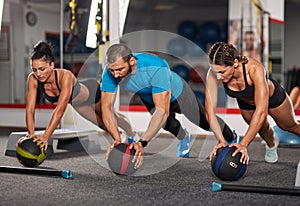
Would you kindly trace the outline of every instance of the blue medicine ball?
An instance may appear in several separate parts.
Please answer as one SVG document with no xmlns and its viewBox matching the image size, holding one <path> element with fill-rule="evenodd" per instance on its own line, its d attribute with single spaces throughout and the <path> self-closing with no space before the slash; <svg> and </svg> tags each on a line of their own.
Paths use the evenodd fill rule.
<svg viewBox="0 0 300 206">
<path fill-rule="evenodd" d="M 185 55 L 186 53 L 186 44 L 183 38 L 175 38 L 173 39 L 172 39 L 168 42 L 167 47 L 168 54 L 178 57 L 181 57 Z"/>
<path fill-rule="evenodd" d="M 247 169 L 247 165 L 240 162 L 241 155 L 240 151 L 236 156 L 232 157 L 233 152 L 236 150 L 236 147 L 230 147 L 226 146 L 228 147 L 223 147 L 217 150 L 217 153 L 213 158 L 211 162 L 211 166 L 212 170 L 216 177 L 217 177 L 221 180 L 228 181 L 233 181 L 237 180 L 242 177 L 245 173 Z"/>
<path fill-rule="evenodd" d="M 200 27 L 199 35 L 202 40 L 208 43 L 212 43 L 218 41 L 220 39 L 221 33 L 221 29 L 219 25 L 217 23 L 213 22 L 207 22 L 203 24 Z"/>
<path fill-rule="evenodd" d="M 184 65 L 176 65 L 173 69 L 173 71 L 179 75 L 181 77 L 187 82 L 189 81 L 189 68 Z"/>
<path fill-rule="evenodd" d="M 197 34 L 197 26 L 195 22 L 188 20 L 184 20 L 186 21 L 181 22 L 178 27 L 178 34 L 189 39 L 190 39 L 190 40 L 195 38 Z"/>
</svg>

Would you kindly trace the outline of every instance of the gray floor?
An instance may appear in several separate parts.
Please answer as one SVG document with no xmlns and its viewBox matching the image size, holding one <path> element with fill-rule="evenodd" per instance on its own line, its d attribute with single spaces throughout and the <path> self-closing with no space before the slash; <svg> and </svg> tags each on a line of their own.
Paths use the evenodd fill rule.
<svg viewBox="0 0 300 206">
<path fill-rule="evenodd" d="M 250 162 L 247 172 L 244 177 L 234 182 L 221 182 L 211 172 L 210 163 L 207 158 L 209 150 L 215 143 L 214 138 L 195 138 L 193 144 L 190 158 L 180 159 L 173 156 L 176 143 L 172 137 L 158 137 L 147 147 L 145 161 L 143 167 L 136 172 L 135 176 L 119 176 L 111 172 L 105 165 L 105 152 L 103 148 L 100 152 L 74 152 L 58 151 L 47 159 L 40 167 L 60 170 L 69 169 L 73 171 L 73 179 L 67 179 L 59 177 L 4 173 L 0 173 L 0 205 L 128 205 L 242 205 L 300 205 L 300 196 L 294 196 L 223 191 L 219 192 L 212 192 L 211 187 L 213 181 L 229 184 L 248 185 L 275 187 L 294 188 L 297 165 L 300 159 L 300 148 L 279 148 L 279 162 L 275 164 L 268 164 L 264 162 L 264 147 L 258 139 L 249 146 Z M 15 157 L 4 156 L 8 137 L 3 135 L 0 139 L 0 156 L 1 166 L 21 166 Z"/>
</svg>

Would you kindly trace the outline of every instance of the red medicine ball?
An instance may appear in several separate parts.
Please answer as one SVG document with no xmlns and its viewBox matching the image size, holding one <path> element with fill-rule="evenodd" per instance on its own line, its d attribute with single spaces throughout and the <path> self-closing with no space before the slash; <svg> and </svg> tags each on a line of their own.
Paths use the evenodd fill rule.
<svg viewBox="0 0 300 206">
<path fill-rule="evenodd" d="M 110 168 L 114 173 L 121 175 L 132 175 L 136 170 L 134 166 L 134 163 L 132 163 L 132 160 L 135 153 L 135 149 L 134 148 L 130 149 L 130 144 L 126 143 L 120 143 L 113 148 L 110 153 L 107 161 Z"/>
</svg>

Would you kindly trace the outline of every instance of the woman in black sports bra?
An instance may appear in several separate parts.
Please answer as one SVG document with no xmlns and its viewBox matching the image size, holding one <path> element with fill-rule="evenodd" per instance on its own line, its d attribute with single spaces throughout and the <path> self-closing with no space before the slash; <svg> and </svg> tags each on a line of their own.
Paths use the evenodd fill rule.
<svg viewBox="0 0 300 206">
<path fill-rule="evenodd" d="M 265 69 L 261 63 L 254 59 L 239 55 L 237 50 L 231 45 L 226 44 L 222 42 L 217 42 L 210 48 L 209 57 L 210 68 L 207 75 L 206 84 L 205 105 L 209 122 L 212 130 L 219 141 L 219 143 L 212 152 L 210 157 L 216 154 L 217 149 L 226 146 L 226 142 L 220 131 L 220 127 L 216 119 L 216 112 L 218 85 L 220 83 L 224 85 L 225 92 L 230 96 L 236 98 L 243 118 L 249 126 L 245 134 L 240 143 L 235 143 L 230 146 L 237 146 L 234 156 L 239 152 L 242 152 L 241 162 L 249 163 L 249 157 L 247 151 L 248 146 L 258 133 L 266 142 L 266 147 L 265 162 L 274 163 L 278 160 L 277 149 L 279 139 L 274 137 L 273 129 L 270 125 L 267 119 L 268 114 L 272 117 L 280 128 L 296 134 L 300 137 L 300 124 L 295 118 L 293 107 L 288 96 L 282 87 L 275 81 L 268 78 Z"/>
<path fill-rule="evenodd" d="M 36 137 L 38 144 L 46 149 L 48 144 L 48 140 L 56 129 L 64 113 L 68 103 L 71 103 L 75 110 L 86 119 L 97 125 L 102 129 L 106 130 L 102 120 L 102 116 L 100 108 L 101 100 L 100 84 L 94 79 L 90 79 L 85 81 L 79 82 L 72 72 L 68 70 L 54 68 L 54 57 L 52 48 L 47 42 L 39 41 L 34 47 L 31 57 L 31 61 L 32 71 L 29 75 L 27 81 L 26 108 L 26 123 L 28 131 L 28 135 L 33 135 Z M 57 103 L 56 107 L 53 112 L 49 123 L 45 131 L 42 135 L 34 134 L 35 128 L 34 114 L 36 103 L 38 103 L 42 94 L 48 101 Z M 131 126 L 123 114 L 116 113 L 116 117 L 119 125 L 129 136 L 135 136 Z"/>
</svg>

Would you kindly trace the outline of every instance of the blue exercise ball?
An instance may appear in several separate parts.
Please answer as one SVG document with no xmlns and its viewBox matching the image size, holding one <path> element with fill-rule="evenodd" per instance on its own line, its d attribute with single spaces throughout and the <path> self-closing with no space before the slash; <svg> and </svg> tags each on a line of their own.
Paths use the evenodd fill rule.
<svg viewBox="0 0 300 206">
<path fill-rule="evenodd" d="M 300 146 L 300 137 L 295 134 L 283 130 L 277 126 L 274 126 L 273 128 L 274 132 L 274 136 L 279 138 L 279 145 L 286 146 Z"/>
<path fill-rule="evenodd" d="M 203 92 L 199 91 L 194 91 L 195 95 L 199 101 L 200 101 L 202 105 L 205 105 L 205 94 Z"/>
<path fill-rule="evenodd" d="M 206 49 L 206 45 L 202 40 L 198 39 L 197 39 L 193 41 L 193 43 L 188 44 L 187 49 L 187 54 L 192 57 L 196 57 L 205 55 Z"/>
<path fill-rule="evenodd" d="M 186 43 L 183 38 L 173 38 L 175 39 L 171 39 L 168 43 L 167 46 L 167 50 L 169 54 L 177 57 L 181 57 L 185 55 L 186 53 Z"/>
<path fill-rule="evenodd" d="M 195 38 L 197 34 L 197 26 L 195 22 L 188 20 L 184 20 L 186 21 L 181 22 L 178 27 L 178 34 L 189 39 L 190 39 L 190 40 Z"/>
<path fill-rule="evenodd" d="M 187 82 L 189 81 L 189 68 L 184 65 L 176 65 L 173 69 L 173 71 L 179 75 L 181 77 Z"/>
<path fill-rule="evenodd" d="M 220 38 L 221 30 L 220 25 L 214 22 L 205 22 L 200 26 L 199 35 L 202 40 L 208 43 L 212 43 L 218 41 Z"/>
</svg>

